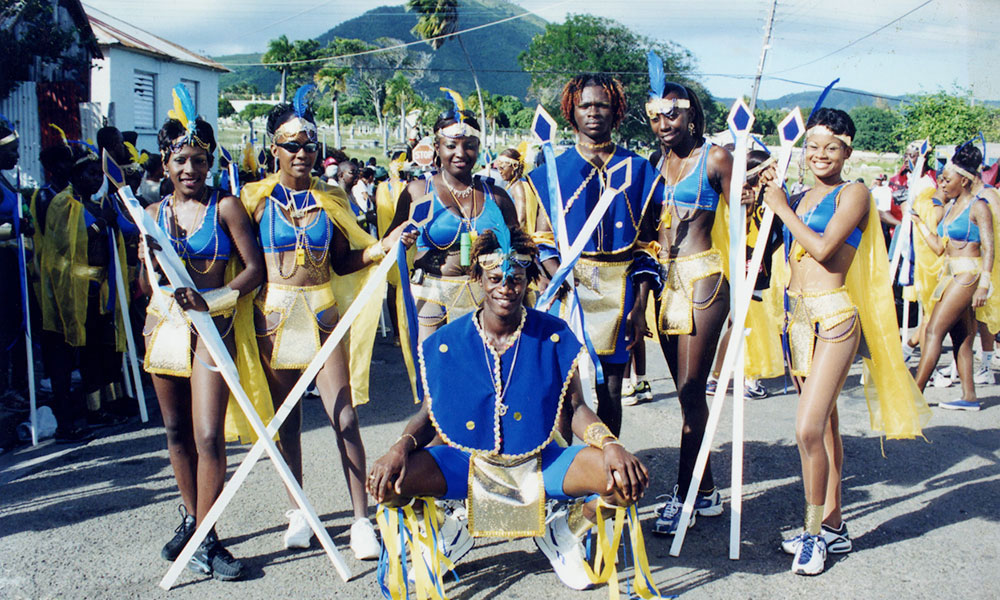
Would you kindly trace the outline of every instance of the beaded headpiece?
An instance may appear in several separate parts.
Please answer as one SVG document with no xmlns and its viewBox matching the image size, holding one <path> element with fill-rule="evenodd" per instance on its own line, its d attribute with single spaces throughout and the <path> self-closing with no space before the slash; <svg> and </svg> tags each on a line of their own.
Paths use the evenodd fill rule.
<svg viewBox="0 0 1000 600">
<path fill-rule="evenodd" d="M 649 74 L 650 85 L 649 98 L 645 106 L 647 116 L 651 119 L 660 114 L 668 114 L 678 109 L 686 109 L 691 107 L 690 99 L 678 98 L 667 99 L 662 97 L 666 82 L 662 59 L 652 50 L 647 54 L 647 63 Z"/>
<path fill-rule="evenodd" d="M 441 114 L 441 118 L 451 118 L 456 122 L 439 130 L 437 134 L 441 136 L 450 138 L 471 137 L 479 138 L 482 134 L 474 127 L 465 121 L 466 117 L 462 114 L 465 109 L 464 102 L 460 94 L 448 88 L 443 87 L 439 89 L 444 92 L 451 100 L 453 105 L 452 109 Z"/>
<path fill-rule="evenodd" d="M 308 103 L 308 95 L 317 87 L 313 84 L 307 84 L 299 88 L 294 96 L 292 106 L 296 116 L 287 120 L 278 127 L 273 136 L 274 140 L 278 142 L 296 137 L 300 133 L 305 133 L 310 141 L 314 142 L 318 141 L 318 130 L 316 124 L 307 116 L 309 108 Z"/>
<path fill-rule="evenodd" d="M 510 230 L 505 226 L 500 226 L 492 229 L 499 245 L 498 249 L 492 253 L 479 255 L 476 260 L 482 268 L 487 271 L 500 267 L 505 278 L 513 276 L 515 267 L 527 268 L 533 261 L 530 255 L 515 252 L 512 245 Z"/>
<path fill-rule="evenodd" d="M 180 122 L 186 132 L 183 138 L 170 144 L 171 151 L 175 152 L 179 150 L 185 145 L 200 147 L 208 152 L 212 145 L 203 141 L 196 134 L 197 111 L 194 102 L 184 84 L 178 84 L 172 89 L 173 103 L 173 108 L 168 111 L 168 117 Z"/>
</svg>

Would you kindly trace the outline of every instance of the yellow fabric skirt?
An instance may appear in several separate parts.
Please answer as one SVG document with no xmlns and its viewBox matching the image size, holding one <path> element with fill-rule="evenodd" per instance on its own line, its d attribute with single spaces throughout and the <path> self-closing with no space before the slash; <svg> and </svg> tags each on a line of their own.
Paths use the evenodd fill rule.
<svg viewBox="0 0 1000 600">
<path fill-rule="evenodd" d="M 702 302 L 695 302 L 693 296 L 693 287 L 696 282 L 712 275 L 723 273 L 722 254 L 717 248 L 710 249 L 693 255 L 673 258 L 659 261 L 666 273 L 664 284 L 660 299 L 660 310 L 657 321 L 659 333 L 669 335 L 689 335 L 693 329 L 693 312 L 695 308 L 703 309 L 711 305 L 723 283 L 723 277 L 719 277 L 719 281 L 714 291 L 708 299 Z"/>
<path fill-rule="evenodd" d="M 412 293 L 417 306 L 418 313 L 422 315 L 426 313 L 421 308 L 421 303 L 431 303 L 440 306 L 442 310 L 437 323 L 422 322 L 422 324 L 433 326 L 452 321 L 477 309 L 483 301 L 484 293 L 480 284 L 471 277 L 463 276 L 437 276 L 425 274 L 423 279 L 419 284 L 415 283 L 411 284 Z"/>
<path fill-rule="evenodd" d="M 969 257 L 962 256 L 958 257 L 946 257 L 944 264 L 944 272 L 933 292 L 931 298 L 934 303 L 938 302 L 947 288 L 953 281 L 958 285 L 965 287 L 970 287 L 976 285 L 979 279 L 978 274 L 982 271 L 982 259 L 979 257 Z M 961 282 L 957 280 L 957 276 L 972 274 L 977 276 L 970 281 L 966 283 Z"/>
<path fill-rule="evenodd" d="M 626 310 L 625 303 L 628 286 L 628 274 L 632 260 L 616 262 L 601 261 L 580 257 L 573 268 L 577 296 L 586 318 L 585 326 L 598 356 L 616 355 L 620 326 Z M 563 315 L 565 319 L 565 303 L 563 303 Z"/>
<path fill-rule="evenodd" d="M 793 375 L 801 377 L 808 377 L 815 344 L 819 331 L 832 329 L 850 319 L 854 319 L 854 325 L 844 333 L 833 338 L 821 338 L 825 341 L 832 342 L 843 341 L 850 337 L 857 325 L 858 309 L 853 303 L 845 286 L 836 289 L 818 292 L 798 292 L 788 290 L 789 308 L 786 314 L 786 327 L 790 357 L 790 370 Z"/>
<path fill-rule="evenodd" d="M 321 345 L 319 333 L 318 315 L 337 304 L 331 284 L 327 283 L 311 286 L 291 286 L 272 283 L 268 283 L 261 294 L 255 299 L 255 304 L 265 317 L 276 312 L 281 316 L 278 324 L 263 331 L 258 331 L 258 336 L 273 335 L 274 339 L 270 361 L 271 369 L 305 369 L 320 350 Z"/>
<path fill-rule="evenodd" d="M 192 349 L 191 340 L 194 333 L 190 320 L 174 299 L 167 292 L 160 290 L 151 297 L 147 310 L 147 317 L 152 316 L 156 320 L 152 327 L 142 333 L 147 340 L 144 361 L 144 369 L 151 374 L 185 377 L 190 377 L 192 372 Z M 232 317 L 235 311 L 233 307 L 209 312 L 211 317 Z M 229 332 L 222 332 L 223 338 Z"/>
</svg>

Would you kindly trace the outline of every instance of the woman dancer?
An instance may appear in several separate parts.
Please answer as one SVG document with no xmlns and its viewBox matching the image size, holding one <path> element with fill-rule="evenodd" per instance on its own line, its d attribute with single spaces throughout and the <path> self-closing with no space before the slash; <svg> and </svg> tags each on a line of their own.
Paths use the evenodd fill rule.
<svg viewBox="0 0 1000 600">
<path fill-rule="evenodd" d="M 944 336 L 951 335 L 956 364 L 962 387 L 962 398 L 938 405 L 945 409 L 975 411 L 980 409 L 973 380 L 972 347 L 977 332 L 976 313 L 984 313 L 992 281 L 995 249 L 994 242 L 993 217 L 988 196 L 995 196 L 997 191 L 983 187 L 978 175 L 982 162 L 982 154 L 978 148 L 968 144 L 959 148 L 946 166 L 938 183 L 938 189 L 950 203 L 935 232 L 931 231 L 916 214 L 912 216 L 918 232 L 936 254 L 945 256 L 944 273 L 931 297 L 933 304 L 925 332 L 920 362 L 917 369 L 916 380 L 921 390 L 925 387 L 939 359 Z M 991 320 L 984 314 L 983 321 Z"/>
<path fill-rule="evenodd" d="M 234 315 L 238 297 L 254 291 L 264 279 L 263 258 L 248 216 L 238 199 L 206 184 L 216 144 L 211 125 L 192 114 L 173 112 L 159 132 L 158 141 L 166 173 L 173 186 L 173 193 L 146 208 L 167 234 L 198 289 L 178 288 L 171 293 L 159 286 L 157 275 L 150 275 L 146 260 L 141 261 L 140 287 L 150 298 L 144 331 L 146 341 L 145 370 L 150 373 L 163 418 L 171 464 L 183 502 L 181 506 L 182 523 L 160 554 L 173 562 L 223 489 L 226 471 L 224 428 L 229 389 L 199 337 L 193 334 L 184 310 L 207 311 L 213 318 L 231 354 L 235 352 Z M 192 557 L 190 567 L 224 581 L 241 577 L 242 565 L 220 543 L 213 528 Z M 240 262 L 244 269 L 234 276 Z"/>
<path fill-rule="evenodd" d="M 768 181 L 765 201 L 784 224 L 785 253 L 790 269 L 785 330 L 788 341 L 788 362 L 800 395 L 795 424 L 806 502 L 804 533 L 782 543 L 783 551 L 794 554 L 792 572 L 811 576 L 823 572 L 827 552 L 849 552 L 852 546 L 841 511 L 841 490 L 843 451 L 836 403 L 863 334 L 871 357 L 864 364 L 873 428 L 891 438 L 911 438 L 919 434 L 928 410 L 903 363 L 887 269 L 888 261 L 880 235 L 877 212 L 864 184 L 844 182 L 842 175 L 844 164 L 851 154 L 855 126 L 845 111 L 823 108 L 816 110 L 807 123 L 805 159 L 816 179 L 816 185 L 790 202 L 771 169 L 761 175 Z"/>
<path fill-rule="evenodd" d="M 483 292 L 477 281 L 470 277 L 470 247 L 479 231 L 503 225 L 512 226 L 517 224 L 517 212 L 506 191 L 473 177 L 473 171 L 480 148 L 479 125 L 471 112 L 464 110 L 460 97 L 449 91 L 455 104 L 453 109 L 442 114 L 434 125 L 435 148 L 440 170 L 432 176 L 410 182 L 400 195 L 390 230 L 404 222 L 412 214 L 416 223 L 420 228 L 412 280 L 412 288 L 418 314 L 419 342 L 448 322 L 476 309 L 482 302 Z"/>
<path fill-rule="evenodd" d="M 277 162 L 278 173 L 244 188 L 243 201 L 259 231 L 266 263 L 266 286 L 256 299 L 254 317 L 261 358 L 276 411 L 336 324 L 348 299 L 337 300 L 337 287 L 354 286 L 341 277 L 379 261 L 399 238 L 403 227 L 398 227 L 382 241 L 376 241 L 358 227 L 343 190 L 310 176 L 318 154 L 317 128 L 305 99 L 309 86 L 298 90 L 294 104 L 278 104 L 269 113 L 266 130 L 272 138 L 271 151 Z M 358 420 L 352 401 L 347 348 L 341 343 L 332 353 L 315 378 L 328 419 L 334 429 L 356 521 L 351 526 L 351 548 L 358 559 L 366 560 L 378 558 L 379 544 L 367 515 L 367 500 L 364 488 L 365 456 Z M 300 485 L 302 481 L 301 429 L 301 406 L 295 408 L 279 430 L 279 448 Z M 290 522 L 284 537 L 285 548 L 309 548 L 312 532 L 301 510 L 293 509 L 285 513 Z M 413 234 L 405 234 L 406 243 L 412 243 Z"/>
<path fill-rule="evenodd" d="M 659 174 L 652 196 L 657 205 L 643 225 L 655 229 L 657 242 L 654 247 L 663 279 L 663 288 L 656 303 L 657 331 L 661 347 L 677 389 L 683 417 L 677 483 L 672 494 L 658 507 L 653 532 L 672 536 L 676 533 L 684 494 L 688 488 L 708 417 L 706 386 L 719 336 L 729 311 L 729 290 L 724 264 L 729 245 L 724 243 L 724 206 L 720 211 L 720 195 L 729 188 L 733 159 L 729 151 L 704 139 L 705 120 L 701 104 L 694 92 L 687 87 L 652 77 L 650 97 L 646 107 L 652 130 L 660 142 L 660 150 L 651 157 Z M 690 524 L 695 522 L 694 515 L 719 516 L 723 511 L 721 498 L 707 463 Z M 645 315 L 645 296 L 640 296 L 643 305 L 640 314 Z"/>
</svg>

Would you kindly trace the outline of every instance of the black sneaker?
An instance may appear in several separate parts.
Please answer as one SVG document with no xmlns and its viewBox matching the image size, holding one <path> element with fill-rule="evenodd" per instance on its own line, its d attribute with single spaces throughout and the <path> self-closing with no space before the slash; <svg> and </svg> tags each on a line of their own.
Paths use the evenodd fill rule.
<svg viewBox="0 0 1000 600">
<path fill-rule="evenodd" d="M 166 543 L 161 552 L 161 556 L 166 560 L 173 562 L 183 549 L 193 534 L 196 528 L 196 520 L 194 516 L 188 513 L 185 506 L 182 504 L 178 506 L 178 510 L 182 518 L 181 524 L 176 528 L 174 537 Z"/>
<path fill-rule="evenodd" d="M 194 553 L 189 563 L 188 568 L 193 571 L 213 576 L 216 580 L 229 581 L 239 579 L 243 574 L 243 566 L 242 562 L 234 558 L 231 554 L 219 541 L 213 529 Z"/>
<path fill-rule="evenodd" d="M 81 427 L 69 427 L 65 428 L 57 428 L 54 437 L 55 442 L 59 444 L 82 443 L 88 442 L 95 439 L 93 434 Z"/>
</svg>

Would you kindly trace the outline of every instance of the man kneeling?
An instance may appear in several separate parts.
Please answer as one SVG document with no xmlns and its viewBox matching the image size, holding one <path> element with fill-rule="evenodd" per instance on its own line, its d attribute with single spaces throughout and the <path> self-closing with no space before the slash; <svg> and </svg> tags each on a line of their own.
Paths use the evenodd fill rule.
<svg viewBox="0 0 1000 600">
<path fill-rule="evenodd" d="M 378 520 L 389 559 L 388 582 L 381 581 L 397 598 L 406 584 L 405 543 L 411 545 L 412 577 L 417 587 L 443 597 L 442 576 L 473 545 L 472 537 L 533 537 L 562 581 L 572 589 L 585 589 L 616 576 L 615 557 L 624 521 L 629 520 L 636 567 L 636 590 L 646 597 L 654 595 L 634 504 L 647 488 L 648 472 L 584 403 L 577 365 L 585 350 L 563 320 L 522 306 L 527 286 L 538 274 L 534 261 L 537 251 L 527 235 L 517 228 L 485 231 L 477 238 L 471 253 L 472 270 L 486 294 L 481 309 L 451 323 L 425 339 L 418 352 L 425 402 L 387 453 L 372 465 L 367 488 L 379 504 Z M 462 523 L 450 516 L 440 526 L 434 499 L 468 499 L 468 532 Z M 596 569 L 587 564 L 580 539 L 605 514 L 615 514 L 614 525 L 598 527 Z M 546 499 L 588 499 L 545 516 Z M 570 438 L 570 430 L 588 445 L 562 446 L 561 429 Z"/>
</svg>

